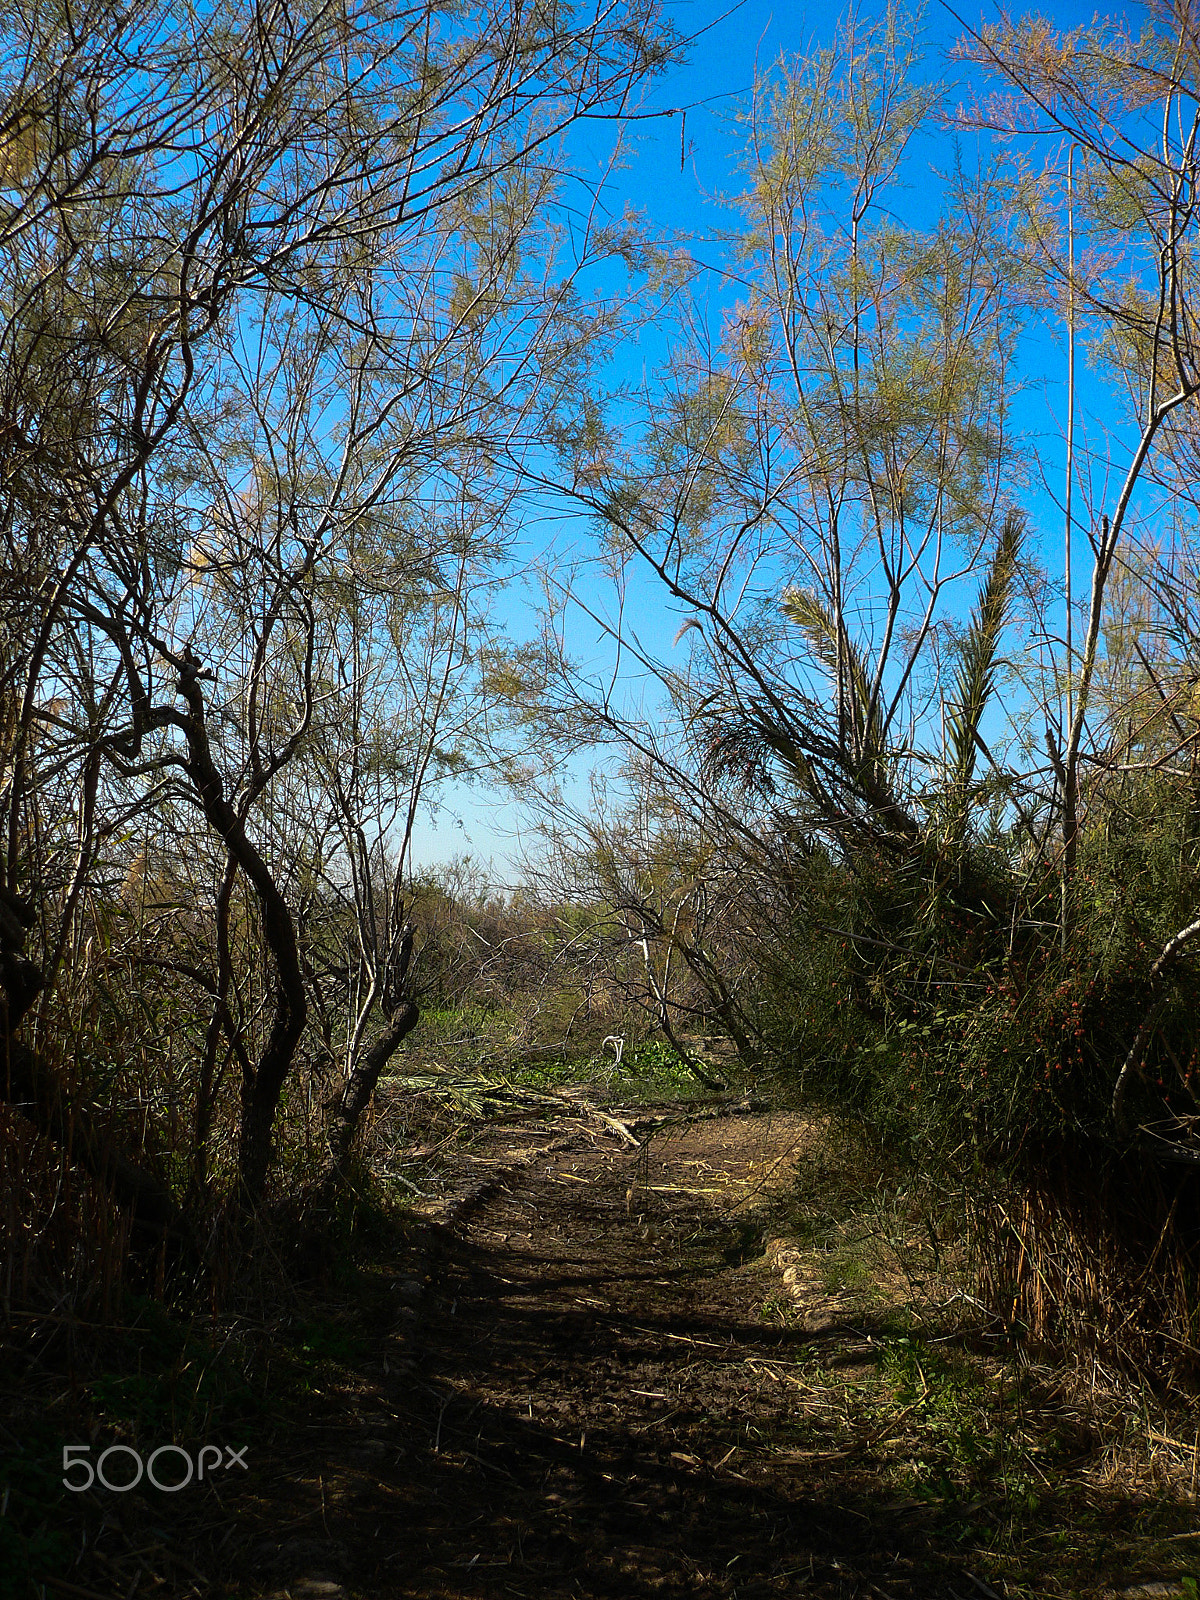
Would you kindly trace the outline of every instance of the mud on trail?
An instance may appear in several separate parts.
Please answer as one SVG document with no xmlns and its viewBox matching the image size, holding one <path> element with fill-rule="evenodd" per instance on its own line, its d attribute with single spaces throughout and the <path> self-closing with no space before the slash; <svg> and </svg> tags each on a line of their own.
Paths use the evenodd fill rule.
<svg viewBox="0 0 1200 1600">
<path fill-rule="evenodd" d="M 288 1505 L 286 1536 L 255 1543 L 251 1563 L 276 1574 L 275 1595 L 358 1594 L 440 1600 L 462 1597 L 756 1596 L 776 1594 L 918 1596 L 989 1593 L 929 1545 L 913 1500 L 883 1499 L 867 1441 L 810 1415 L 801 1359 L 832 1340 L 832 1359 L 853 1364 L 870 1333 L 838 1324 L 836 1303 L 817 1295 L 808 1317 L 765 1317 L 763 1305 L 780 1298 L 780 1273 L 764 1252 L 763 1217 L 813 1128 L 798 1119 L 730 1115 L 663 1127 L 639 1150 L 603 1126 L 511 1126 L 476 1139 L 406 1275 L 391 1285 L 393 1326 L 381 1336 L 374 1382 L 312 1419 L 290 1472 L 283 1447 L 275 1464 Z M 282 1507 L 269 1495 L 254 1506 L 260 1528 L 278 1524 Z"/>
</svg>

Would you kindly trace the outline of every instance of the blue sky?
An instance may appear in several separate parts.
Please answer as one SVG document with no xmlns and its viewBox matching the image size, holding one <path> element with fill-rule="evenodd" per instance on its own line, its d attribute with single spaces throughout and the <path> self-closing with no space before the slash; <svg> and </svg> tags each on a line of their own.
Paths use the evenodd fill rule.
<svg viewBox="0 0 1200 1600">
<path fill-rule="evenodd" d="M 737 151 L 745 136 L 736 123 L 757 73 L 768 73 L 781 56 L 801 56 L 829 42 L 842 12 L 830 6 L 790 6 L 748 0 L 731 11 L 701 3 L 672 8 L 679 28 L 699 35 L 687 61 L 654 84 L 643 113 L 673 111 L 675 115 L 644 115 L 622 130 L 626 151 L 622 169 L 605 177 L 605 199 L 615 215 L 628 203 L 643 213 L 653 230 L 685 238 L 693 254 L 718 266 L 726 258 L 716 233 L 734 220 L 721 199 L 738 191 Z M 1025 502 L 1048 569 L 1061 562 L 1062 517 L 1052 498 L 1061 479 L 1062 434 L 1065 423 L 1065 338 L 1045 325 L 1031 332 L 1023 360 L 1031 386 L 1020 408 L 1019 426 L 1045 462 L 1052 493 L 1030 490 Z M 521 849 L 522 814 L 517 804 L 475 785 L 445 792 L 438 818 L 418 825 L 412 864 L 419 869 L 464 853 L 491 864 L 496 883 L 512 882 Z M 952 152 L 948 136 L 929 136 L 914 149 L 900 220 L 916 224 L 932 219 L 929 201 L 937 186 L 921 183 L 923 171 L 948 163 Z M 935 3 L 927 10 L 922 36 L 930 75 L 965 80 L 966 68 L 947 59 L 962 27 L 949 8 Z M 580 172 L 594 180 L 607 170 L 614 130 L 592 124 L 574 147 Z M 561 548 L 586 541 L 587 529 L 565 516 L 557 521 L 532 521 L 523 536 L 529 553 L 553 542 Z M 659 647 L 673 635 L 679 623 L 649 587 L 639 595 L 643 626 Z M 631 377 L 652 368 L 663 351 L 652 330 L 630 344 L 618 359 Z M 1091 22 L 1094 8 L 1062 4 L 1038 7 L 1041 16 L 1061 29 Z M 1088 377 L 1082 351 L 1079 355 L 1080 411 L 1101 413 L 1107 405 L 1102 389 Z M 504 606 L 510 633 L 519 638 L 530 623 L 517 589 Z M 955 10 L 970 25 L 998 17 L 997 8 L 965 4 Z M 562 775 L 577 797 L 585 792 L 586 761 L 582 757 Z M 1077 598 L 1086 591 L 1087 567 L 1079 550 L 1074 591 Z M 602 644 L 585 636 L 571 643 L 583 655 Z M 1110 9 L 1108 16 L 1126 15 L 1136 23 L 1139 11 Z M 858 14 L 868 19 L 877 9 L 867 3 Z M 714 295 L 730 294 L 717 283 Z"/>
</svg>

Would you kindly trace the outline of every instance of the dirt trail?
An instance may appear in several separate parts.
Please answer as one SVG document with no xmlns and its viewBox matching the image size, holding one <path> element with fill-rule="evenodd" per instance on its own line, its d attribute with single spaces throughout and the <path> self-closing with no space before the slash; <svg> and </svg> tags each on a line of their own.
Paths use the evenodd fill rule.
<svg viewBox="0 0 1200 1600">
<path fill-rule="evenodd" d="M 251 1566 L 274 1573 L 274 1595 L 348 1594 L 425 1600 L 675 1595 L 947 1596 L 982 1592 L 928 1547 L 911 1503 L 885 1505 L 854 1441 L 815 1439 L 797 1356 L 829 1336 L 765 1319 L 761 1307 L 780 1286 L 752 1217 L 762 1179 L 778 1178 L 805 1126 L 737 1115 L 659 1133 L 647 1150 L 633 1150 L 608 1133 L 513 1127 L 463 1165 L 476 1171 L 406 1277 L 392 1285 L 393 1328 L 380 1333 L 377 1378 L 359 1392 L 316 1407 L 307 1435 L 281 1451 L 277 1495 L 286 1493 L 292 1514 L 281 1530 L 277 1497 L 266 1497 L 276 1535 L 249 1551 Z"/>
<path fill-rule="evenodd" d="M 445 1099 L 398 1089 L 376 1127 L 376 1168 L 422 1194 L 416 1214 L 396 1225 L 368 1208 L 350 1260 L 296 1239 L 295 1271 L 265 1270 L 248 1313 L 195 1339 L 149 1302 L 130 1302 L 131 1325 L 94 1327 L 82 1379 L 71 1365 L 67 1317 L 11 1335 L 14 1372 L 0 1382 L 0 1444 L 13 1449 L 36 1584 L 10 1586 L 0 1505 L 0 1594 L 47 1600 L 568 1600 L 808 1595 L 828 1600 L 1088 1600 L 1198 1594 L 1197 1447 L 1179 1421 L 1144 1421 L 1154 1454 L 1138 1444 L 1121 1391 L 1101 1434 L 1070 1375 L 1005 1349 L 993 1323 L 969 1315 L 898 1197 L 886 1216 L 870 1211 L 871 1175 L 851 1167 L 856 1154 L 800 1119 L 728 1114 L 638 1127 L 643 1147 L 569 1097 L 536 1097 L 537 1120 L 497 1100 L 472 1121 Z M 170 1440 L 239 1452 L 242 1465 L 166 1492 L 110 1484 L 69 1495 L 58 1486 L 63 1446 L 148 1452 Z"/>
</svg>

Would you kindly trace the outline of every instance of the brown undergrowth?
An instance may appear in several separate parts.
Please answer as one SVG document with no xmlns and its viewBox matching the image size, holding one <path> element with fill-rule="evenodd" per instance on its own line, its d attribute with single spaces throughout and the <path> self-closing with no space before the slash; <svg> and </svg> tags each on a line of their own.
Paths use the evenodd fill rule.
<svg viewBox="0 0 1200 1600">
<path fill-rule="evenodd" d="M 1192 1168 L 1159 1164 L 1142 1149 L 1119 1158 L 1099 1153 L 1091 1164 L 1058 1151 L 1047 1151 L 1034 1179 L 1005 1187 L 994 1183 L 972 1197 L 968 1208 L 976 1244 L 975 1265 L 981 1293 L 1029 1343 L 1089 1363 L 1094 1373 L 1110 1368 L 1165 1393 L 1200 1390 L 1200 1327 L 1197 1322 L 1197 1286 L 1200 1281 L 1199 1187 Z"/>
</svg>

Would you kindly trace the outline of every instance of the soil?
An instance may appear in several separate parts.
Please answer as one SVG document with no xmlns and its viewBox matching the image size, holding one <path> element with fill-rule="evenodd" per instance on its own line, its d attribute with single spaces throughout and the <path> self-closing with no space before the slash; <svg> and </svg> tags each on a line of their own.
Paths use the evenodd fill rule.
<svg viewBox="0 0 1200 1600">
<path fill-rule="evenodd" d="M 881 1504 L 876 1476 L 843 1436 L 814 1440 L 803 1389 L 781 1375 L 839 1330 L 817 1303 L 809 1319 L 769 1319 L 762 1308 L 780 1293 L 780 1276 L 764 1253 L 763 1219 L 811 1125 L 752 1113 L 639 1129 L 640 1149 L 602 1125 L 520 1125 L 478 1133 L 449 1176 L 418 1254 L 390 1286 L 391 1326 L 381 1332 L 370 1386 L 343 1393 L 271 1464 L 279 1479 L 275 1495 L 248 1498 L 243 1510 L 284 1536 L 253 1543 L 250 1560 L 275 1578 L 274 1594 L 402 1596 L 406 1599 L 684 1596 L 936 1596 L 984 1592 L 928 1544 L 914 1503 Z"/>
<path fill-rule="evenodd" d="M 802 1119 L 750 1113 L 688 1120 L 640 1112 L 491 1124 L 427 1147 L 423 1198 L 399 1242 L 357 1278 L 353 1296 L 328 1294 L 311 1326 L 309 1377 L 247 1451 L 247 1475 L 235 1471 L 196 1494 L 79 1497 L 92 1503 L 87 1547 L 68 1579 L 49 1579 L 47 1593 L 81 1597 L 176 1594 L 227 1600 L 365 1597 L 444 1600 L 769 1596 L 996 1597 L 984 1566 L 955 1547 L 927 1503 L 899 1492 L 880 1466 L 886 1431 L 827 1403 L 831 1385 L 859 1383 L 877 1362 L 880 1331 L 860 1309 L 851 1322 L 835 1294 L 790 1269 L 799 1308 L 782 1284 L 787 1254 L 768 1246 L 797 1159 L 818 1131 Z M 421 1173 L 407 1126 L 408 1171 Z"/>
</svg>

